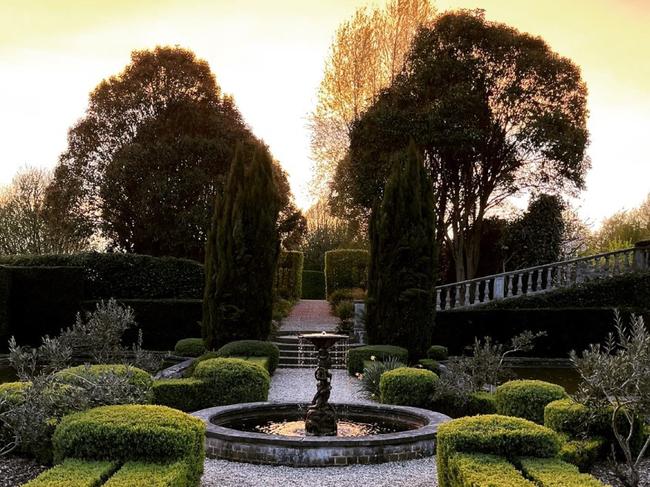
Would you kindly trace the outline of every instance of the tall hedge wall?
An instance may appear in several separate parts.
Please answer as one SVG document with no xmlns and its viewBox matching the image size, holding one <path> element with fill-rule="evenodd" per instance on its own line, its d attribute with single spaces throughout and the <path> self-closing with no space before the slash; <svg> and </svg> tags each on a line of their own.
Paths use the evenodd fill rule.
<svg viewBox="0 0 650 487">
<path fill-rule="evenodd" d="M 340 249 L 338 250 L 332 250 L 325 253 L 325 269 L 326 291 L 327 296 L 338 289 L 355 288 L 367 289 L 367 285 L 369 258 L 369 254 L 367 250 L 357 249 Z"/>
<path fill-rule="evenodd" d="M 152 299 L 175 298 L 201 298 L 204 282 L 202 264 L 192 260 L 167 257 L 155 257 L 133 254 L 88 252 L 77 254 L 0 256 L 0 265 L 32 267 L 79 267 L 83 269 L 83 282 L 85 299 L 129 298 L 147 298 Z"/>
<path fill-rule="evenodd" d="M 278 263 L 274 284 L 277 294 L 286 299 L 300 299 L 302 292 L 303 264 L 304 266 L 304 254 L 299 251 L 282 251 L 279 256 Z"/>
<path fill-rule="evenodd" d="M 8 337 L 15 336 L 19 344 L 39 345 L 42 336 L 58 334 L 61 328 L 72 324 L 84 294 L 84 286 L 83 269 L 76 267 L 18 267 L 0 266 L 0 350 L 6 350 Z"/>
<path fill-rule="evenodd" d="M 574 308 L 509 309 L 495 310 L 480 309 L 449 311 L 439 311 L 436 316 L 436 321 L 433 334 L 433 342 L 447 346 L 451 355 L 461 354 L 465 348 L 473 343 L 474 337 L 481 337 L 489 336 L 502 343 L 525 330 L 538 331 L 546 331 L 548 335 L 537 340 L 532 355 L 538 357 L 552 357 L 567 358 L 571 350 L 582 351 L 592 343 L 602 343 L 610 332 L 614 332 L 614 310 L 610 308 Z M 622 310 L 623 318 L 627 319 L 631 310 Z M 643 313 L 646 319 L 646 323 L 650 323 L 650 315 L 647 311 Z"/>
<path fill-rule="evenodd" d="M 325 275 L 323 271 L 304 270 L 302 277 L 302 299 L 313 299 L 320 300 L 325 299 Z"/>
</svg>

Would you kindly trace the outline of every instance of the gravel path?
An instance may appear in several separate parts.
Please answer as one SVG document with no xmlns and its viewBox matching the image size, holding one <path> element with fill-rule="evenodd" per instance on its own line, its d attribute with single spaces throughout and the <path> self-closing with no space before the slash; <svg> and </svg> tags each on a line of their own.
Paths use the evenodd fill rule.
<svg viewBox="0 0 650 487">
<path fill-rule="evenodd" d="M 315 332 L 326 331 L 331 332 L 335 331 L 339 320 L 331 314 L 330 304 L 325 300 L 300 300 L 294 307 L 289 315 L 282 322 L 280 329 L 280 334 L 284 332 Z"/>
<path fill-rule="evenodd" d="M 268 401 L 273 402 L 311 402 L 316 391 L 314 369 L 309 368 L 281 369 L 276 370 L 272 378 Z M 332 388 L 330 401 L 334 403 L 372 403 L 360 394 L 358 387 L 359 380 L 349 376 L 345 370 L 336 369 L 331 371 L 332 375 Z"/>
</svg>

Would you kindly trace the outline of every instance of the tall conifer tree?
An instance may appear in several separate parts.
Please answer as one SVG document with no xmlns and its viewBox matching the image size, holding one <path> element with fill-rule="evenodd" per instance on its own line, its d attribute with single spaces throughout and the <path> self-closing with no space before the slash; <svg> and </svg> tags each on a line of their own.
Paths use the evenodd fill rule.
<svg viewBox="0 0 650 487">
<path fill-rule="evenodd" d="M 437 252 L 435 242 L 434 198 L 430 181 L 416 147 L 412 142 L 407 150 L 396 155 L 393 159 L 392 173 L 386 184 L 382 201 L 373 212 L 370 224 L 371 249 L 369 277 L 367 326 L 370 343 L 398 345 L 407 348 L 413 357 L 422 356 L 430 345 L 435 315 L 435 289 Z"/>
<path fill-rule="evenodd" d="M 273 173 L 273 161 L 267 149 L 259 146 L 252 148 L 240 145 L 237 149 L 229 174 L 227 185 L 217 200 L 210 233 L 207 240 L 205 265 L 206 281 L 203 308 L 203 337 L 209 350 L 234 340 L 249 339 L 264 340 L 268 338 L 272 315 L 273 293 L 273 280 L 279 252 L 279 240 L 277 227 L 280 199 Z"/>
</svg>

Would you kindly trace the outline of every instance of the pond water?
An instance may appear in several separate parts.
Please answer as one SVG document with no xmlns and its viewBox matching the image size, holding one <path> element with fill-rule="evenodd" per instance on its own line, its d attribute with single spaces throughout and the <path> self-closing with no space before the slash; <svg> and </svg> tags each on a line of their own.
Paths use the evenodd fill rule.
<svg viewBox="0 0 650 487">
<path fill-rule="evenodd" d="M 17 378 L 14 370 L 11 366 L 7 365 L 0 365 L 0 383 L 11 382 L 17 380 Z"/>
<path fill-rule="evenodd" d="M 512 367 L 508 369 L 511 370 L 517 379 L 534 379 L 554 383 L 563 386 L 569 394 L 575 393 L 579 384 L 580 380 L 578 373 L 571 367 Z"/>
</svg>

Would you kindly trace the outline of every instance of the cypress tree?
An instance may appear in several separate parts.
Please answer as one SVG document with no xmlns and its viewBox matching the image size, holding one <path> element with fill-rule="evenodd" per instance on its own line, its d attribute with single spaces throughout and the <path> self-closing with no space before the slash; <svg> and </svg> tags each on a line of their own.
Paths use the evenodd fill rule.
<svg viewBox="0 0 650 487">
<path fill-rule="evenodd" d="M 217 197 L 210 233 L 207 240 L 205 267 L 206 282 L 204 294 L 202 332 L 207 349 L 213 349 L 234 340 L 251 339 L 264 340 L 268 338 L 272 316 L 273 294 L 273 281 L 279 253 L 279 241 L 277 222 L 280 205 L 280 199 L 273 173 L 272 160 L 267 148 L 258 146 L 252 148 L 240 145 L 237 149 L 223 193 Z"/>
<path fill-rule="evenodd" d="M 367 332 L 371 343 L 403 346 L 408 349 L 412 357 L 423 356 L 430 345 L 435 315 L 435 288 L 437 255 L 435 241 L 434 197 L 431 183 L 415 145 L 411 143 L 408 149 L 393 157 L 392 173 L 386 184 L 382 201 L 374 208 L 370 223 L 370 261 L 367 318 Z"/>
</svg>

